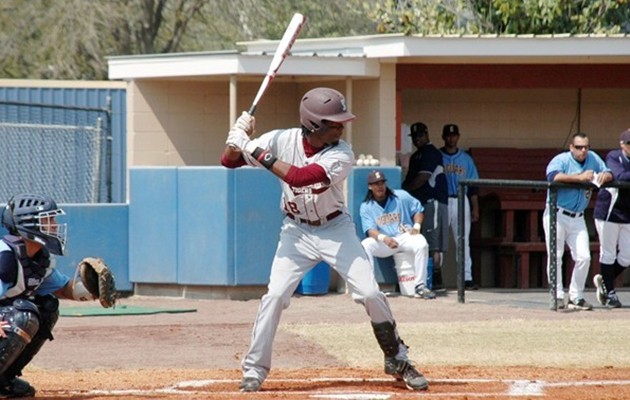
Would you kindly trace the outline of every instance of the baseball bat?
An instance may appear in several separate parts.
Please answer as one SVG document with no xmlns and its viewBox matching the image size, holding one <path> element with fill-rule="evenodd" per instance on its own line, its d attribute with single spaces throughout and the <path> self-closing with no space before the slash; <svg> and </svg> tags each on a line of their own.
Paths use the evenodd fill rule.
<svg viewBox="0 0 630 400">
<path fill-rule="evenodd" d="M 299 13 L 295 13 L 285 31 L 272 60 L 266 75 L 260 86 L 256 96 L 249 110 L 249 115 L 254 115 L 258 104 L 260 100 L 267 90 L 289 52 L 292 46 L 300 32 L 306 20 L 304 16 Z"/>
</svg>

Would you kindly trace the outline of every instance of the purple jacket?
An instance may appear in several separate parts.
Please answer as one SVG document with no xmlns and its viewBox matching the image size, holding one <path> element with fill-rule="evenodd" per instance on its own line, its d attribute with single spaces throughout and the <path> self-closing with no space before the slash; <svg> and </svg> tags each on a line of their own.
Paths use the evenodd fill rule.
<svg viewBox="0 0 630 400">
<path fill-rule="evenodd" d="M 599 190 L 594 211 L 594 218 L 611 222 L 620 223 L 630 223 L 630 189 L 607 188 Z M 607 165 L 611 170 L 615 181 L 621 181 L 630 182 L 630 160 L 623 153 L 621 149 L 617 149 L 609 152 L 606 157 L 605 161 Z"/>
</svg>

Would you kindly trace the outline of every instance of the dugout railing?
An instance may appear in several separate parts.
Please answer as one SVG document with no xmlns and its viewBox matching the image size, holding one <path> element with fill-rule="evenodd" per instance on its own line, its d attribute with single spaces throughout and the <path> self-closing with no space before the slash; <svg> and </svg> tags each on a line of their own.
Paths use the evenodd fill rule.
<svg viewBox="0 0 630 400">
<path fill-rule="evenodd" d="M 551 239 L 549 245 L 551 253 L 555 254 L 557 250 L 556 236 L 557 216 L 557 190 L 560 188 L 596 188 L 592 183 L 567 183 L 527 180 L 480 179 L 463 179 L 459 181 L 458 192 L 458 221 L 456 255 L 456 270 L 457 294 L 459 303 L 465 303 L 465 286 L 464 282 L 465 278 L 464 273 L 465 269 L 464 260 L 465 255 L 464 240 L 464 202 L 466 199 L 466 186 L 487 187 L 491 187 L 546 190 L 549 194 L 550 214 L 550 233 Z M 557 310 L 557 302 L 555 290 L 557 279 L 557 257 L 550 257 L 550 273 L 549 292 L 554 304 L 554 309 Z M 630 189 L 630 182 L 625 182 L 613 181 L 602 185 L 601 189 L 608 187 L 613 187 L 625 189 Z"/>
</svg>

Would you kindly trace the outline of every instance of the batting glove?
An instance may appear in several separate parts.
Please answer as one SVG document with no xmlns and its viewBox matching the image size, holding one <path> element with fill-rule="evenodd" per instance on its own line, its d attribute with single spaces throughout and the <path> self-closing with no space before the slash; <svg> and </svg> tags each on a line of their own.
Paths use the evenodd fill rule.
<svg viewBox="0 0 630 400">
<path fill-rule="evenodd" d="M 242 129 L 249 137 L 253 134 L 255 127 L 255 118 L 248 113 L 247 111 L 243 111 L 240 117 L 236 121 L 233 128 Z"/>
<path fill-rule="evenodd" d="M 251 154 L 257 147 L 257 142 L 250 140 L 246 132 L 242 129 L 236 128 L 232 128 L 229 132 L 226 144 L 230 146 L 246 152 Z"/>
</svg>

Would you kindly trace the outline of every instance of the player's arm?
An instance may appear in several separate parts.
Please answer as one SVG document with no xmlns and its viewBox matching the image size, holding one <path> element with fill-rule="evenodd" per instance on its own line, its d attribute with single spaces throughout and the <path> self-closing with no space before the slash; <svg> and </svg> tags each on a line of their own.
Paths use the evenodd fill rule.
<svg viewBox="0 0 630 400">
<path fill-rule="evenodd" d="M 620 157 L 616 157 L 612 154 L 615 152 L 610 152 L 606 158 L 606 165 L 611 171 L 614 179 L 618 181 L 630 181 L 630 171 L 626 170 L 622 161 Z"/>
<path fill-rule="evenodd" d="M 416 190 L 423 186 L 427 182 L 432 174 L 425 171 L 421 171 L 412 178 L 406 181 L 405 190 L 412 191 Z"/>
<path fill-rule="evenodd" d="M 411 234 L 416 234 L 420 233 L 424 218 L 424 213 L 422 212 L 418 212 L 413 215 L 413 219 L 414 225 L 412 229 Z"/>
<path fill-rule="evenodd" d="M 315 163 L 304 167 L 298 167 L 278 159 L 270 149 L 260 147 L 257 139 L 251 140 L 249 136 L 253 133 L 254 121 L 253 117 L 244 111 L 230 131 L 226 143 L 226 147 L 222 156 L 222 165 L 234 168 L 246 164 L 245 157 L 251 157 L 259 164 L 290 185 L 294 187 L 300 187 L 310 185 L 316 183 L 328 183 L 328 177 L 324 168 Z"/>
<path fill-rule="evenodd" d="M 373 228 L 368 230 L 367 233 L 368 236 L 380 242 L 382 242 L 386 245 L 391 248 L 397 248 L 398 246 L 398 242 L 393 238 L 382 233 L 377 229 Z"/>
</svg>

